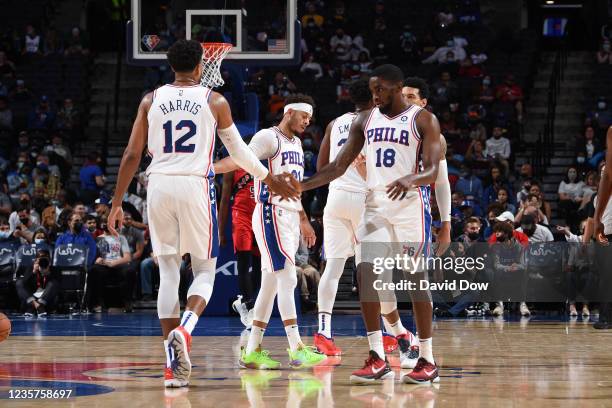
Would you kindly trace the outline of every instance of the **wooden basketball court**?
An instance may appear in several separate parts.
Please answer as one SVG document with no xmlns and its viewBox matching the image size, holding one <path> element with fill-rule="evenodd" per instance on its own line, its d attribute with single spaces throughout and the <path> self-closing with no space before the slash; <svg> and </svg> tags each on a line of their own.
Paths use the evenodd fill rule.
<svg viewBox="0 0 612 408">
<path fill-rule="evenodd" d="M 358 316 L 334 316 L 338 333 L 337 342 L 344 350 L 344 357 L 328 359 L 324 366 L 298 371 L 286 368 L 276 372 L 261 372 L 237 369 L 240 336 L 201 335 L 221 331 L 240 332 L 239 321 L 229 318 L 203 318 L 194 337 L 192 360 L 195 365 L 189 389 L 165 390 L 162 383 L 163 352 L 153 314 L 141 316 L 107 315 L 75 319 L 38 321 L 13 318 L 13 335 L 0 345 L 0 406 L 89 407 L 333 407 L 441 407 L 504 406 L 569 407 L 612 406 L 612 358 L 609 354 L 612 332 L 599 332 L 581 320 L 571 322 L 527 320 L 511 322 L 491 319 L 459 320 L 439 320 L 435 322 L 434 354 L 441 368 L 441 382 L 435 386 L 418 386 L 402 384 L 398 353 L 390 357 L 392 365 L 396 365 L 396 380 L 373 386 L 352 386 L 349 382 L 350 373 L 363 363 L 368 348 Z M 286 365 L 286 337 L 280 336 L 282 328 L 276 321 L 264 341 L 265 346 Z M 17 390 L 46 390 L 72 390 L 70 400 L 14 399 Z M 302 333 L 312 333 L 315 321 L 310 315 L 303 322 Z M 57 335 L 63 325 L 70 336 Z M 304 336 L 305 341 L 311 342 L 313 338 Z M 140 319 L 141 327 L 133 325 Z M 143 335 L 132 335 L 139 330 Z"/>
</svg>

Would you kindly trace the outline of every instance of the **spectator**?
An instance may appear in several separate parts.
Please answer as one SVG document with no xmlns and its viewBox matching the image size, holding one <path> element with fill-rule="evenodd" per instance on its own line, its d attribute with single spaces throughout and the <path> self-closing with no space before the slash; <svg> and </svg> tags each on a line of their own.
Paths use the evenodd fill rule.
<svg viewBox="0 0 612 408">
<path fill-rule="evenodd" d="M 50 200 L 50 205 L 42 211 L 41 226 L 50 231 L 55 230 L 58 223 L 59 216 L 62 211 L 68 209 L 72 209 L 69 205 L 66 200 L 66 191 L 63 189 L 59 189 L 56 193 L 52 200 Z"/>
<path fill-rule="evenodd" d="M 15 237 L 13 231 L 12 232 L 9 225 L 8 218 L 0 216 L 0 244 L 4 245 L 8 244 L 14 246 L 16 249 L 21 243 L 19 237 Z"/>
<path fill-rule="evenodd" d="M 102 312 L 103 292 L 103 288 L 112 280 L 119 282 L 122 299 L 124 304 L 124 312 L 131 313 L 132 309 L 131 297 L 135 278 L 135 271 L 131 263 L 132 258 L 129 245 L 124 235 L 120 234 L 117 238 L 108 231 L 107 217 L 103 216 L 100 220 L 101 229 L 105 232 L 97 240 L 97 258 L 89 273 L 91 277 L 91 296 L 89 304 L 93 306 L 92 310 L 97 313 Z"/>
<path fill-rule="evenodd" d="M 587 118 L 590 119 L 593 124 L 603 131 L 612 125 L 612 113 L 608 107 L 606 98 L 604 96 L 600 96 L 597 102 L 597 106 L 596 110 L 592 111 L 587 114 Z"/>
<path fill-rule="evenodd" d="M 537 219 L 535 215 L 533 215 L 537 213 L 537 208 L 530 206 L 526 208 L 525 213 L 522 218 L 520 223 L 521 227 L 516 230 L 525 233 L 529 238 L 529 242 L 550 242 L 554 241 L 554 237 L 549 229 L 537 223 Z"/>
<path fill-rule="evenodd" d="M 514 107 L 518 122 L 522 122 L 522 114 L 523 110 L 522 101 L 524 97 L 523 89 L 518 85 L 515 81 L 514 75 L 508 74 L 505 78 L 504 83 L 500 85 L 496 88 L 496 97 L 499 101 L 512 104 Z"/>
<path fill-rule="evenodd" d="M 380 41 L 374 49 L 371 55 L 374 65 L 378 66 L 384 64 L 388 62 L 390 58 L 389 54 L 389 50 L 384 41 Z"/>
<path fill-rule="evenodd" d="M 26 34 L 24 40 L 25 46 L 24 44 L 23 53 L 26 54 L 37 54 L 41 53 L 41 37 L 36 33 L 36 29 L 31 25 L 26 25 Z"/>
<path fill-rule="evenodd" d="M 31 173 L 31 169 L 27 153 L 19 153 L 19 157 L 14 168 L 7 174 L 8 191 L 11 199 L 16 201 L 22 193 L 28 194 L 33 192 L 33 183 L 30 175 Z"/>
<path fill-rule="evenodd" d="M 71 34 L 66 41 L 65 55 L 78 54 L 85 55 L 89 55 L 89 45 L 86 36 L 82 34 L 80 29 L 77 26 L 71 29 Z"/>
<path fill-rule="evenodd" d="M 498 194 L 496 202 L 500 204 L 502 207 L 504 211 L 509 211 L 514 214 L 515 212 L 516 214 L 516 207 L 512 204 L 509 201 L 509 191 L 502 187 L 498 189 Z"/>
<path fill-rule="evenodd" d="M 108 216 L 110 212 L 110 200 L 105 196 L 100 196 L 99 198 L 95 200 L 95 212 L 98 218 L 100 218 L 104 216 Z"/>
<path fill-rule="evenodd" d="M 45 56 L 50 55 L 61 53 L 62 49 L 61 41 L 55 27 L 49 27 L 45 33 L 44 38 L 44 42 L 43 47 Z"/>
<path fill-rule="evenodd" d="M 400 37 L 400 49 L 404 59 L 408 59 L 412 60 L 418 56 L 417 43 L 417 37 L 413 33 L 412 27 L 408 24 L 405 24 L 403 32 Z"/>
<path fill-rule="evenodd" d="M 468 57 L 460 61 L 460 68 L 458 74 L 459 76 L 469 78 L 478 78 L 482 77 L 484 72 L 482 66 L 478 64 L 474 64 L 472 59 Z"/>
<path fill-rule="evenodd" d="M 61 245 L 66 245 L 70 244 L 87 246 L 88 250 L 88 255 L 87 264 L 91 267 L 96 259 L 97 250 L 96 243 L 89 232 L 85 228 L 84 230 L 83 220 L 80 215 L 73 212 L 68 212 L 65 217 L 68 223 L 67 225 L 68 229 L 56 239 L 56 246 Z M 60 222 L 62 217 L 60 215 Z"/>
<path fill-rule="evenodd" d="M 32 209 L 32 203 L 31 196 L 27 193 L 22 193 L 19 197 L 19 208 L 24 208 L 29 210 L 29 216 L 31 220 L 34 225 L 39 226 L 41 217 L 37 211 Z M 9 223 L 11 227 L 11 230 L 14 230 L 20 221 L 19 211 L 13 211 L 9 217 Z"/>
<path fill-rule="evenodd" d="M 600 50 L 597 53 L 597 62 L 600 64 L 612 64 L 612 55 L 610 41 L 606 40 L 602 42 Z"/>
<path fill-rule="evenodd" d="M 436 62 L 442 64 L 448 62 L 448 56 L 450 52 L 452 55 L 453 61 L 460 61 L 465 60 L 467 55 L 465 50 L 463 47 L 468 43 L 463 39 L 450 39 L 445 46 L 439 48 L 430 56 L 422 61 L 423 64 L 430 64 Z"/>
<path fill-rule="evenodd" d="M 490 182 L 489 186 L 485 188 L 483 192 L 483 196 L 482 201 L 484 207 L 488 207 L 489 204 L 497 200 L 499 188 L 504 188 L 512 195 L 510 186 L 509 185 L 503 176 L 500 166 L 492 166 L 490 172 Z"/>
<path fill-rule="evenodd" d="M 86 215 L 87 208 L 86 207 L 83 203 L 79 201 L 74 204 L 73 211 L 76 215 L 77 213 L 84 221 L 84 219 Z"/>
<path fill-rule="evenodd" d="M 18 79 L 16 82 L 16 87 L 12 94 L 11 98 L 13 102 L 20 102 L 24 104 L 24 105 L 28 103 L 33 101 L 34 98 L 32 93 L 30 91 L 26 86 L 24 80 Z"/>
<path fill-rule="evenodd" d="M 493 129 L 491 138 L 486 141 L 486 149 L 488 157 L 497 161 L 504 166 L 505 174 L 507 174 L 509 170 L 509 165 L 508 160 L 511 154 L 510 140 L 502 135 L 508 131 L 500 126 L 496 125 Z"/>
<path fill-rule="evenodd" d="M 99 225 L 97 217 L 93 215 L 89 214 L 85 216 L 85 226 L 94 239 L 96 239 L 101 235 L 104 233 L 99 227 Z"/>
<path fill-rule="evenodd" d="M 372 71 L 372 62 L 369 55 L 369 52 L 363 51 L 361 51 L 358 56 L 357 62 L 358 62 L 360 68 L 360 72 L 363 74 L 370 74 Z"/>
<path fill-rule="evenodd" d="M 479 203 L 483 195 L 483 188 L 481 180 L 473 174 L 471 168 L 467 164 L 462 164 L 460 171 L 460 176 L 459 180 L 455 183 L 455 190 L 463 193 L 466 199 L 475 201 Z"/>
<path fill-rule="evenodd" d="M 80 197 L 85 204 L 91 204 L 100 194 L 101 189 L 105 184 L 105 179 L 104 174 L 99 165 L 101 162 L 101 158 L 97 152 L 92 152 L 88 154 L 87 158 L 80 171 L 80 182 L 81 186 Z"/>
<path fill-rule="evenodd" d="M 19 222 L 17 224 L 14 229 L 14 236 L 21 239 L 21 244 L 29 244 L 33 243 L 34 233 L 38 230 L 39 226 L 34 224 L 30 216 L 30 209 L 27 207 L 20 207 L 17 212 L 19 218 Z"/>
<path fill-rule="evenodd" d="M 12 212 L 12 202 L 10 198 L 5 192 L 0 189 L 0 217 L 8 217 Z"/>
<path fill-rule="evenodd" d="M 47 130 L 51 129 L 55 121 L 56 115 L 52 109 L 49 103 L 48 97 L 45 95 L 43 95 L 40 100 L 39 104 L 30 111 L 28 118 L 28 128 L 38 130 Z"/>
<path fill-rule="evenodd" d="M 316 294 L 318 289 L 318 285 L 320 280 L 320 275 L 319 271 L 308 263 L 309 253 L 306 243 L 302 237 L 301 241 L 295 258 L 297 277 L 301 293 L 302 307 L 306 310 L 311 310 L 316 306 L 316 302 L 309 296 Z"/>
<path fill-rule="evenodd" d="M 558 190 L 559 198 L 559 205 L 560 215 L 564 217 L 571 229 L 576 230 L 578 226 L 579 221 L 577 212 L 583 199 L 583 190 L 585 185 L 583 181 L 581 181 L 576 168 L 571 166 L 567 171 L 565 179 L 560 182 Z"/>
<path fill-rule="evenodd" d="M 337 47 L 341 47 L 348 53 L 352 44 L 352 40 L 350 36 L 346 34 L 343 28 L 341 27 L 336 29 L 335 35 L 331 37 L 330 42 L 331 51 L 337 54 Z"/>
<path fill-rule="evenodd" d="M 36 246 L 37 249 L 46 249 L 52 252 L 53 247 L 50 238 L 44 228 L 40 227 L 34 232 L 34 237 L 32 243 L 33 246 Z"/>
<path fill-rule="evenodd" d="M 508 277 L 507 273 L 511 273 L 512 279 L 514 284 L 524 285 L 524 280 L 521 278 L 525 270 L 524 251 L 522 243 L 518 241 L 514 235 L 514 229 L 511 223 L 502 222 L 495 224 L 492 235 L 499 244 L 493 247 L 495 254 L 494 264 L 496 273 L 495 280 L 497 282 L 504 278 Z M 499 316 L 503 315 L 504 309 L 504 302 L 498 301 L 492 312 L 492 316 Z M 521 302 L 520 307 L 521 314 L 527 317 L 530 313 L 525 302 Z"/>
<path fill-rule="evenodd" d="M 529 190 L 531 186 L 531 180 L 533 177 L 533 168 L 531 164 L 527 163 L 523 163 L 520 168 L 518 176 L 514 183 L 514 189 L 517 193 L 516 202 L 519 203 L 525 200 L 526 196 L 529 194 Z"/>
<path fill-rule="evenodd" d="M 585 161 L 592 159 L 595 154 L 601 151 L 601 147 L 599 143 L 595 139 L 595 129 L 591 126 L 587 126 L 584 131 L 584 138 L 577 142 L 578 152 L 584 152 L 584 159 L 580 164 L 584 164 Z"/>
<path fill-rule="evenodd" d="M 56 128 L 64 130 L 71 130 L 77 128 L 79 125 L 79 119 L 80 113 L 77 108 L 74 107 L 72 99 L 66 98 L 63 102 L 62 106 L 58 112 L 57 117 L 57 121 Z"/>
<path fill-rule="evenodd" d="M 133 224 L 133 218 L 131 213 L 127 211 L 124 211 L 124 226 L 121 233 L 126 239 L 130 248 L 131 257 L 131 261 L 136 265 L 140 261 L 142 257 L 145 244 L 144 241 L 144 235 L 143 231 L 137 228 Z"/>
<path fill-rule="evenodd" d="M 495 214 L 496 209 L 491 209 L 489 216 L 489 222 L 493 232 L 495 231 L 495 226 L 500 223 L 505 223 L 510 225 L 513 230 L 512 235 L 515 240 L 525 246 L 529 243 L 529 238 L 526 234 L 521 231 L 514 229 L 515 217 L 510 211 L 506 211 L 495 217 L 491 219 L 491 216 Z M 494 233 L 489 236 L 488 241 L 490 243 L 496 243 L 498 236 Z"/>
<path fill-rule="evenodd" d="M 520 223 L 523 215 L 524 215 L 529 207 L 532 207 L 538 210 L 533 212 L 535 217 L 536 217 L 538 222 L 548 226 L 548 218 L 542 210 L 543 206 L 542 200 L 539 196 L 530 193 L 522 203 L 521 201 L 521 206 L 518 211 L 515 218 L 515 223 Z"/>
<path fill-rule="evenodd" d="M 62 159 L 66 166 L 71 166 L 72 162 L 72 158 L 70 149 L 63 143 L 63 138 L 61 134 L 56 133 L 52 136 L 51 145 L 46 145 L 45 152 L 50 155 L 54 154 L 58 156 Z"/>
<path fill-rule="evenodd" d="M 8 59 L 7 55 L 4 51 L 0 51 L 0 78 L 14 78 L 16 72 L 14 63 Z"/>
<path fill-rule="evenodd" d="M 463 234 L 459 236 L 455 241 L 460 242 L 466 245 L 470 245 L 476 242 L 481 241 L 481 236 L 480 232 L 482 224 L 479 218 L 475 217 L 471 217 L 466 220 L 464 224 L 463 230 Z"/>
<path fill-rule="evenodd" d="M 347 22 L 346 9 L 344 3 L 341 1 L 337 1 L 335 5 L 334 11 L 332 16 L 328 21 L 329 25 L 333 28 L 338 27 L 342 27 L 346 26 Z"/>
<path fill-rule="evenodd" d="M 46 318 L 49 309 L 51 309 L 60 290 L 59 276 L 51 269 L 51 255 L 49 250 L 45 249 L 38 249 L 35 261 L 32 268 L 27 270 L 23 277 L 16 281 L 16 285 L 17 293 L 22 305 L 22 309 L 25 309 L 24 317 L 33 317 L 35 312 L 39 318 Z"/>
<path fill-rule="evenodd" d="M 451 74 L 447 71 L 443 71 L 440 76 L 440 79 L 435 82 L 432 87 L 432 91 L 430 101 L 436 110 L 440 110 L 440 108 L 448 105 L 452 101 L 458 100 L 458 89 L 456 84 L 451 79 Z"/>
<path fill-rule="evenodd" d="M 325 20 L 324 17 L 317 12 L 316 5 L 311 2 L 306 5 L 307 13 L 302 17 L 301 21 L 303 26 L 307 26 L 308 22 L 312 19 L 314 23 L 319 27 L 323 25 Z"/>
<path fill-rule="evenodd" d="M 478 87 L 476 92 L 475 92 L 473 100 L 482 104 L 486 107 L 488 107 L 494 102 L 495 98 L 495 92 L 491 85 L 491 77 L 488 75 L 483 78 L 480 86 Z"/>
<path fill-rule="evenodd" d="M 306 54 L 306 61 L 302 65 L 300 69 L 300 73 L 310 76 L 314 76 L 314 79 L 318 79 L 322 77 L 323 73 L 321 65 L 317 62 L 316 62 L 313 54 Z"/>
<path fill-rule="evenodd" d="M 447 5 L 444 9 L 437 14 L 436 19 L 437 24 L 441 27 L 444 28 L 449 26 L 455 22 L 455 18 L 454 15 L 451 10 L 451 7 Z"/>
<path fill-rule="evenodd" d="M 8 101 L 6 97 L 0 97 L 0 130 L 13 130 L 13 115 L 12 111 L 9 106 Z"/>
</svg>

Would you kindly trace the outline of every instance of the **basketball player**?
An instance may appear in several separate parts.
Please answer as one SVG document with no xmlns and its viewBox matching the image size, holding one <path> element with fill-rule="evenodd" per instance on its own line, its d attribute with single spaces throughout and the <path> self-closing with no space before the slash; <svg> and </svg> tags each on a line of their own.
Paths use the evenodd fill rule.
<svg viewBox="0 0 612 408">
<path fill-rule="evenodd" d="M 595 207 L 594 222 L 594 234 L 597 241 L 601 244 L 608 246 L 609 242 L 612 238 L 612 204 L 610 197 L 612 190 L 612 126 L 608 128 L 606 143 L 607 148 L 605 159 L 606 164 L 603 168 L 596 199 L 597 203 Z M 593 325 L 595 329 L 612 329 L 612 303 L 608 302 L 602 302 L 601 307 L 599 321 Z M 609 272 L 603 272 L 607 275 L 601 276 L 609 284 L 601 284 L 603 291 L 604 299 L 609 296 L 608 290 L 610 279 Z M 603 251 L 609 252 L 609 247 Z"/>
<path fill-rule="evenodd" d="M 318 287 L 318 306 L 319 328 L 314 337 L 314 343 L 318 350 L 329 356 L 341 356 L 341 349 L 335 345 L 331 333 L 331 317 L 338 284 L 348 257 L 355 255 L 356 242 L 355 234 L 364 214 L 367 189 L 365 181 L 366 176 L 365 163 L 358 158 L 359 164 L 348 168 L 344 175 L 330 183 L 328 199 L 324 214 L 324 245 L 327 256 L 326 267 Z M 347 113 L 337 118 L 328 125 L 318 156 L 317 168 L 320 169 L 334 159 L 347 139 L 351 123 L 361 111 L 371 109 L 373 105 L 368 81 L 364 79 L 354 82 L 349 89 L 350 97 L 356 107 L 356 111 Z M 416 339 L 402 324 L 398 314 L 396 302 L 381 302 L 384 322 L 392 333 L 396 348 L 399 341 L 400 349 L 400 363 L 403 368 L 413 368 L 416 364 L 418 356 L 418 348 L 410 348 Z M 391 304 L 388 311 L 394 311 L 397 317 L 388 325 L 385 315 L 386 304 Z M 355 263 L 359 263 L 360 256 L 357 254 Z"/>
<path fill-rule="evenodd" d="M 117 235 L 116 222 L 120 229 L 123 221 L 122 198 L 138 167 L 145 145 L 153 159 L 146 172 L 149 177 L 147 200 L 149 212 L 149 224 L 153 250 L 158 258 L 160 273 L 160 287 L 158 297 L 158 313 L 163 334 L 166 357 L 165 383 L 167 387 L 187 386 L 192 368 L 189 356 L 191 344 L 191 334 L 212 293 L 218 250 L 218 235 L 212 165 L 214 147 L 215 129 L 232 157 L 258 180 L 265 182 L 270 190 L 289 199 L 296 199 L 300 196 L 285 182 L 291 175 L 270 174 L 243 142 L 233 122 L 228 104 L 223 96 L 200 85 L 203 51 L 199 42 L 191 40 L 179 40 L 169 48 L 167 55 L 168 61 L 175 74 L 175 81 L 145 95 L 140 104 L 129 141 L 122 159 L 108 224 L 112 233 Z M 190 252 L 194 279 L 188 293 L 187 305 L 181 321 L 178 293 L 181 256 Z"/>
<path fill-rule="evenodd" d="M 393 65 L 387 64 L 375 68 L 370 79 L 370 88 L 374 97 L 374 108 L 360 112 L 352 123 L 347 141 L 335 159 L 312 177 L 300 184 L 302 190 L 314 189 L 343 175 L 366 143 L 367 185 L 369 189 L 363 223 L 360 225 L 358 238 L 361 243 L 390 242 L 420 243 L 415 253 L 417 257 L 430 241 L 429 185 L 436 180 L 440 158 L 440 128 L 435 116 L 418 106 L 406 103 L 402 98 L 403 76 L 402 70 Z M 362 313 L 368 334 L 370 353 L 363 368 L 354 372 L 350 380 L 355 383 L 370 383 L 389 378 L 393 378 L 394 374 L 385 358 L 380 321 L 380 302 L 369 301 L 364 294 L 374 281 L 373 260 L 362 252 L 362 261 L 358 267 Z M 419 359 L 414 369 L 403 378 L 404 382 L 418 383 L 439 381 L 438 370 L 432 355 L 432 308 L 429 291 L 411 291 L 417 329 L 420 335 L 419 344 Z M 417 277 L 425 278 L 420 272 Z"/>
<path fill-rule="evenodd" d="M 255 300 L 255 294 L 260 285 L 261 275 L 261 269 L 259 252 L 255 243 L 251 220 L 255 208 L 254 189 L 254 177 L 242 169 L 224 174 L 221 198 L 219 223 L 221 246 L 225 245 L 225 227 L 228 219 L 230 203 L 232 208 L 232 239 L 238 272 L 238 278 L 240 294 L 237 300 L 232 303 L 232 307 L 240 316 L 241 322 L 249 329 L 252 324 L 253 314 L 252 310 Z"/>
<path fill-rule="evenodd" d="M 255 195 L 257 202 L 253 215 L 252 225 L 256 240 L 262 254 L 262 276 L 261 287 L 255 303 L 253 322 L 247 345 L 242 351 L 239 363 L 241 367 L 255 369 L 278 369 L 281 363 L 270 358 L 268 351 L 261 350 L 260 346 L 271 314 L 275 296 L 278 296 L 278 307 L 285 329 L 290 347 L 288 351 L 291 366 L 295 368 L 313 366 L 325 359 L 324 355 L 303 344 L 298 330 L 294 294 L 297 278 L 295 264 L 295 254 L 298 250 L 301 231 L 309 246 L 315 245 L 316 237 L 300 202 L 290 202 L 272 194 L 258 180 L 255 184 Z M 297 135 L 302 133 L 309 124 L 313 113 L 313 104 L 312 97 L 301 95 L 287 97 L 283 118 L 278 126 L 261 130 L 253 136 L 249 146 L 258 158 L 267 161 L 267 166 L 272 174 L 291 173 L 295 180 L 302 180 L 304 172 L 304 156 L 300 140 Z M 230 157 L 215 163 L 215 171 L 220 174 L 237 169 L 239 164 L 234 162 Z"/>
</svg>

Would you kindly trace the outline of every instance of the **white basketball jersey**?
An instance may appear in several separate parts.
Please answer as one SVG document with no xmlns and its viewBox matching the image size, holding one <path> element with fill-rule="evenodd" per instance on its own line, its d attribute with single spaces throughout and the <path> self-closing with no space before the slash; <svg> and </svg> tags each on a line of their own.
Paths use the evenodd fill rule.
<svg viewBox="0 0 612 408">
<path fill-rule="evenodd" d="M 153 159 L 147 170 L 147 175 L 156 173 L 170 175 L 194 175 L 208 177 L 214 176 L 212 165 L 216 127 L 216 122 L 208 104 L 211 90 L 200 85 L 184 86 L 165 85 L 154 91 L 152 105 L 148 113 L 148 150 Z"/>
<path fill-rule="evenodd" d="M 357 114 L 350 112 L 335 119 L 332 126 L 329 143 L 330 143 L 329 162 L 333 161 L 337 156 L 348 138 L 351 125 Z M 355 167 L 351 165 L 342 176 L 334 180 L 330 183 L 330 189 L 339 189 L 354 192 L 361 192 L 365 193 L 367 190 L 365 181 L 359 174 Z"/>
<path fill-rule="evenodd" d="M 422 170 L 421 156 L 421 137 L 418 132 L 415 119 L 416 115 L 422 108 L 412 104 L 407 110 L 392 118 L 381 113 L 377 107 L 373 108 L 364 128 L 366 149 L 367 187 L 371 190 L 385 190 L 388 184 L 403 176 L 416 173 Z"/>
<path fill-rule="evenodd" d="M 286 172 L 290 173 L 299 181 L 303 181 L 304 167 L 304 156 L 300 139 L 296 135 L 291 139 L 285 135 L 275 126 L 270 128 L 261 130 L 260 132 L 266 132 L 268 137 L 276 139 L 278 148 L 274 155 L 265 161 L 263 161 L 271 174 L 276 175 Z M 295 201 L 283 200 L 278 196 L 271 196 L 265 183 L 255 179 L 255 192 L 257 201 L 263 203 L 270 203 L 289 210 L 298 211 L 302 210 L 301 201 Z"/>
</svg>

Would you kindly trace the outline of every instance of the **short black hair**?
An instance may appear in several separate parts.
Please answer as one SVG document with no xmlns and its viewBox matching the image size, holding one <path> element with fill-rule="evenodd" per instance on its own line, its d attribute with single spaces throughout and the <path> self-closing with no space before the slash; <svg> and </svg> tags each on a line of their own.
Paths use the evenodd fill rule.
<svg viewBox="0 0 612 408">
<path fill-rule="evenodd" d="M 299 94 L 294 94 L 290 95 L 286 98 L 285 103 L 286 105 L 294 103 L 305 103 L 310 104 L 313 108 L 314 110 L 315 106 L 315 103 L 312 97 L 304 94 L 298 93 Z"/>
<path fill-rule="evenodd" d="M 428 99 L 430 95 L 429 87 L 425 80 L 421 78 L 417 77 L 410 77 L 405 79 L 404 86 L 412 88 L 418 89 L 420 98 L 423 99 Z"/>
<path fill-rule="evenodd" d="M 168 62 L 174 71 L 179 73 L 192 72 L 202 60 L 203 49 L 200 43 L 194 40 L 188 40 L 182 39 L 177 41 L 168 49 L 167 56 Z"/>
<path fill-rule="evenodd" d="M 364 79 L 358 79 L 351 84 L 349 88 L 349 95 L 351 100 L 354 104 L 363 105 L 367 104 L 372 100 L 372 96 L 371 92 L 369 88 L 369 84 L 368 80 Z"/>
<path fill-rule="evenodd" d="M 390 64 L 384 64 L 374 69 L 370 77 L 379 77 L 385 80 L 392 82 L 404 82 L 404 75 L 402 71 L 398 66 Z"/>
</svg>

